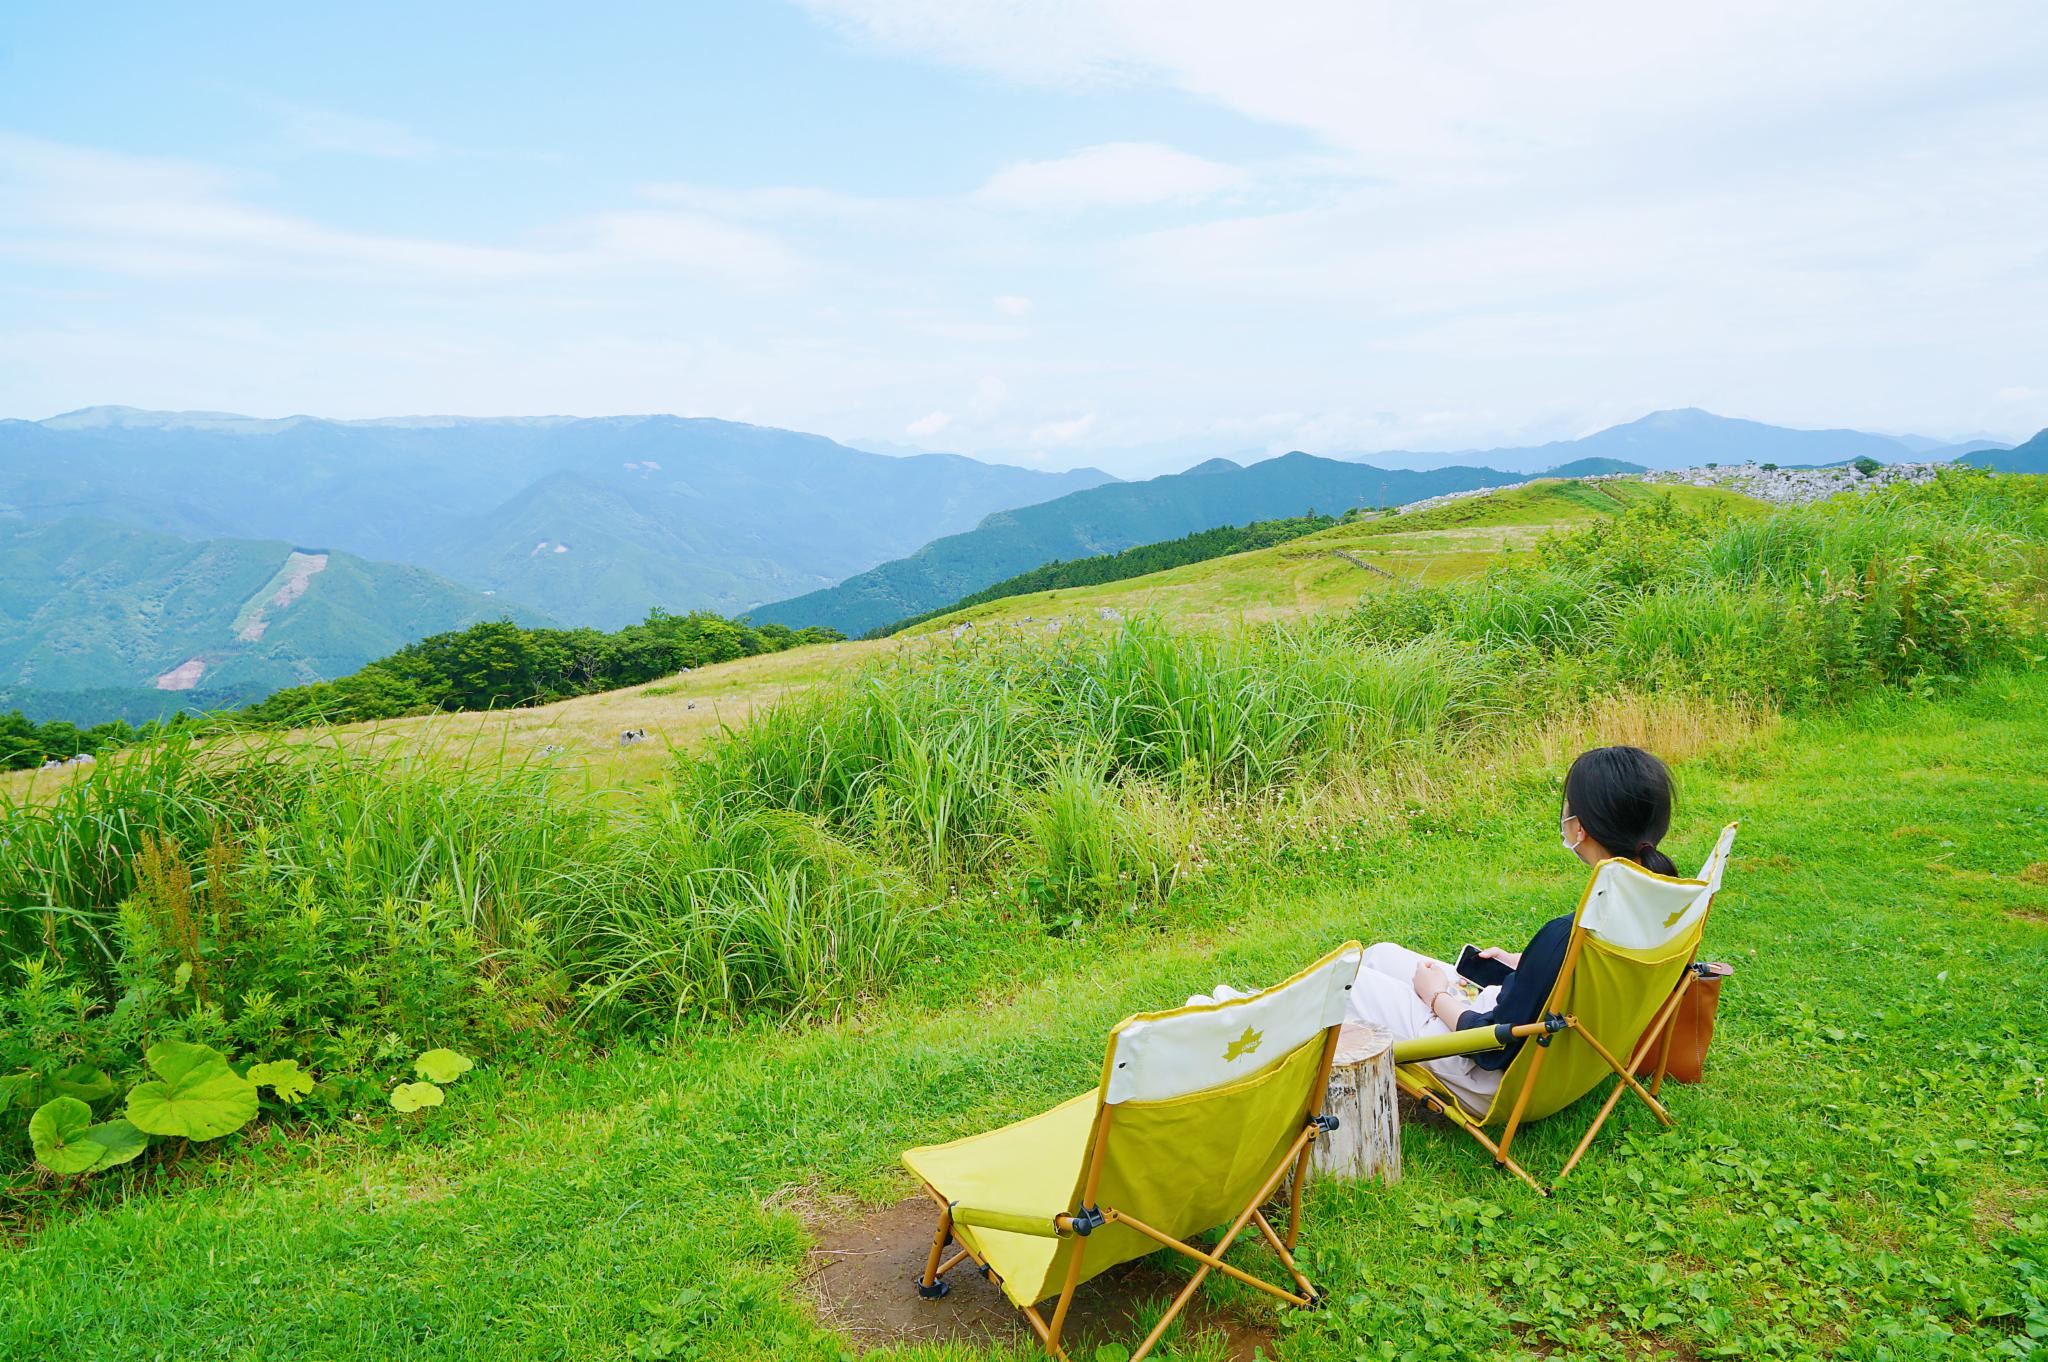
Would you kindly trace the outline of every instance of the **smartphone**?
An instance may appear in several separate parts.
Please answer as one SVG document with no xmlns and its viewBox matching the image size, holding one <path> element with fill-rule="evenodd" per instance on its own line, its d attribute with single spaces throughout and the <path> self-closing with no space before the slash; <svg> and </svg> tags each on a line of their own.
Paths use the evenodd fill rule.
<svg viewBox="0 0 2048 1362">
<path fill-rule="evenodd" d="M 1479 955 L 1479 948 L 1467 943 L 1462 949 L 1455 966 L 1456 972 L 1462 977 L 1482 987 L 1504 984 L 1512 972 L 1508 966 L 1497 960 Z"/>
</svg>

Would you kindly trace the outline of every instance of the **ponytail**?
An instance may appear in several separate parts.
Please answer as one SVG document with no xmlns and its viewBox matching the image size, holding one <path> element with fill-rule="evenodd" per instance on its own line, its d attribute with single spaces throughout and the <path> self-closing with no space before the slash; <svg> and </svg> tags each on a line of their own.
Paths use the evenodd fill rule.
<svg viewBox="0 0 2048 1362">
<path fill-rule="evenodd" d="M 1643 841 L 1629 858 L 1656 874 L 1677 878 L 1679 874 L 1675 863 L 1653 843 Z"/>
<path fill-rule="evenodd" d="M 1677 867 L 1657 846 L 1669 828 L 1673 798 L 1673 781 L 1667 766 L 1653 755 L 1632 745 L 1590 749 L 1575 760 L 1565 778 L 1564 798 L 1567 810 L 1586 834 L 1613 855 L 1634 861 L 1655 874 L 1677 877 Z"/>
</svg>

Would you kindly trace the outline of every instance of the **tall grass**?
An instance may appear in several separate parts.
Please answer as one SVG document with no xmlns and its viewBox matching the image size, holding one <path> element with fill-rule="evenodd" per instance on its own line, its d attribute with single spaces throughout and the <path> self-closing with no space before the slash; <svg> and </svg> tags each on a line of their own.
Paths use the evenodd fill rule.
<svg viewBox="0 0 2048 1362">
<path fill-rule="evenodd" d="M 39 803 L 0 803 L 5 959 L 50 957 L 87 991 L 89 1009 L 111 1007 L 134 982 L 121 909 L 139 896 L 138 872 L 166 854 L 182 857 L 197 892 L 219 892 L 215 877 L 233 874 L 238 895 L 298 904 L 355 924 L 353 933 L 322 934 L 336 974 L 360 966 L 394 913 L 418 910 L 462 933 L 478 978 L 500 978 L 512 953 L 559 982 L 552 1004 L 621 1017 L 732 1015 L 751 1007 L 806 1008 L 844 997 L 893 971 L 918 910 L 902 882 L 862 872 L 832 838 L 711 803 L 644 802 L 623 807 L 597 789 L 574 787 L 545 765 L 498 755 L 468 765 L 260 737 L 208 752 L 175 743 L 135 750 Z M 222 929 L 194 947 L 227 959 L 251 946 Z"/>
<path fill-rule="evenodd" d="M 1109 630 L 971 640 L 879 665 L 854 684 L 786 699 L 752 716 L 686 769 L 710 796 L 736 805 L 800 811 L 885 853 L 924 867 L 984 868 L 1023 839 L 1044 842 L 1057 822 L 1042 796 L 1059 789 L 1070 804 L 1081 786 L 1151 781 L 1204 797 L 1239 798 L 1321 774 L 1335 763 L 1380 761 L 1396 749 L 1426 749 L 1485 708 L 1489 676 L 1469 653 L 1428 640 L 1364 649 L 1342 633 L 1313 627 L 1279 627 L 1216 635 L 1177 632 L 1142 618 Z M 1105 809 L 1114 793 L 1093 796 Z"/>
</svg>

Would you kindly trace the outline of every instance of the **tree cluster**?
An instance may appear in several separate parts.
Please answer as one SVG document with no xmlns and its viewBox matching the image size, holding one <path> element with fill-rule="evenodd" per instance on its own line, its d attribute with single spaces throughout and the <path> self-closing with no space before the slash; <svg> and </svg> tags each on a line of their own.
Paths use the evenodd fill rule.
<svg viewBox="0 0 2048 1362">
<path fill-rule="evenodd" d="M 84 755 L 94 755 L 185 726 L 192 721 L 181 712 L 165 720 L 153 720 L 137 728 L 120 719 L 83 728 L 62 719 L 38 723 L 17 710 L 0 716 L 0 769 L 12 770 L 27 769 Z"/>
<path fill-rule="evenodd" d="M 707 612 L 672 614 L 656 607 L 643 622 L 619 630 L 526 628 L 502 619 L 424 638 L 345 677 L 280 691 L 242 711 L 247 720 L 268 726 L 391 718 L 437 711 L 478 710 L 539 704 L 642 683 L 704 665 L 842 638 L 835 630 L 746 624 Z"/>
</svg>

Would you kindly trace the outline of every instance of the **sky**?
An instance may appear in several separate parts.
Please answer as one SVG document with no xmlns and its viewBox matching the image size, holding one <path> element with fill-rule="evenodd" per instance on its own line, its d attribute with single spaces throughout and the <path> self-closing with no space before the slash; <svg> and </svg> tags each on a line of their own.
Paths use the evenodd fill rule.
<svg viewBox="0 0 2048 1362">
<path fill-rule="evenodd" d="M 2019 439 L 2048 424 L 2048 11 L 2036 1 L 1726 0 L 1720 3 L 1242 0 L 860 0 L 185 6 L 16 0 L 0 12 L 0 417 L 37 418 L 96 404 L 341 417 L 679 412 L 815 431 L 872 449 L 943 449 L 1035 465 L 1145 474 L 1217 454 L 1461 449 L 1571 437 L 1660 408 L 1691 406 L 1783 424 Z"/>
</svg>

